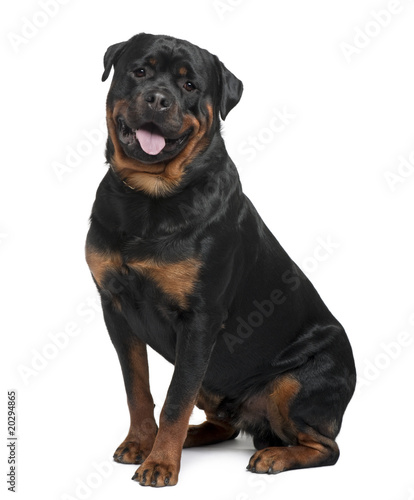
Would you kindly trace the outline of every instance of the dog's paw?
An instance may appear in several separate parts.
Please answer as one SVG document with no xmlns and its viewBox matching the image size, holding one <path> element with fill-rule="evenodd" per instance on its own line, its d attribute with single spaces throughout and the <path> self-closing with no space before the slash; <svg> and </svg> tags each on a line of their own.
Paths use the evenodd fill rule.
<svg viewBox="0 0 414 500">
<path fill-rule="evenodd" d="M 251 472 L 256 473 L 278 474 L 286 469 L 286 464 L 284 458 L 285 452 L 285 448 L 272 447 L 257 451 L 251 458 L 247 467 L 247 470 Z"/>
<path fill-rule="evenodd" d="M 137 441 L 127 438 L 116 450 L 113 456 L 114 461 L 124 464 L 139 464 L 143 463 L 150 453 L 152 448 L 152 444 L 146 443 L 141 443 Z"/>
<path fill-rule="evenodd" d="M 155 461 L 148 458 L 136 472 L 132 478 L 133 480 L 138 482 L 140 485 L 145 486 L 160 487 L 177 485 L 178 480 L 179 464 L 165 461 Z"/>
</svg>

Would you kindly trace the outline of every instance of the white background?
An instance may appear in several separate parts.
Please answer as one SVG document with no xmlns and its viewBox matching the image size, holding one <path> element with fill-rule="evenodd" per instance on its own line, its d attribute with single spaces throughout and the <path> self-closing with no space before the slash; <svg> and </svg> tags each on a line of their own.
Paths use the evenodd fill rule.
<svg viewBox="0 0 414 500">
<path fill-rule="evenodd" d="M 18 497 L 22 499 L 207 498 L 238 500 L 281 498 L 407 500 L 414 497 L 413 447 L 414 253 L 414 176 L 408 162 L 402 171 L 403 158 L 414 161 L 413 1 L 352 0 L 278 1 L 205 0 L 196 2 L 119 0 L 103 2 L 75 0 L 49 4 L 47 15 L 39 0 L 1 3 L 2 114 L 0 245 L 1 273 L 1 345 L 2 390 L 0 394 L 1 493 L 13 498 L 6 485 L 7 389 L 18 393 Z M 142 31 L 185 38 L 215 53 L 244 83 L 245 95 L 223 124 L 228 151 L 239 168 L 244 189 L 288 253 L 305 270 L 332 311 L 345 326 L 354 349 L 361 384 L 346 413 L 340 437 L 341 458 L 335 467 L 288 472 L 277 476 L 259 476 L 244 471 L 254 448 L 248 438 L 203 449 L 184 451 L 179 484 L 175 488 L 145 489 L 130 480 L 137 467 L 112 463 L 112 453 L 127 433 L 128 414 L 118 358 L 108 338 L 83 253 L 88 218 L 98 184 L 105 173 L 104 134 L 97 131 L 105 114 L 105 99 L 110 82 L 100 83 L 105 48 Z M 151 381 L 158 414 L 173 370 L 157 354 L 150 353 Z M 287 116 L 274 133 L 270 128 L 278 114 Z M 247 154 L 246 141 L 259 140 L 259 147 Z M 57 175 L 56 165 L 67 166 L 63 175 Z M 395 13 L 375 16 L 386 7 Z M 346 58 L 343 43 L 352 54 Z"/>
</svg>

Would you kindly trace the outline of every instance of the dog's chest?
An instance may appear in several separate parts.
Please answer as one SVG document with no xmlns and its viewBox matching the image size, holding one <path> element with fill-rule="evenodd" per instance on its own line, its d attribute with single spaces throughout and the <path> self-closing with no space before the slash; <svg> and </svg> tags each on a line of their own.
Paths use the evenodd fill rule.
<svg viewBox="0 0 414 500">
<path fill-rule="evenodd" d="M 111 294 L 116 303 L 124 291 L 138 290 L 146 282 L 154 286 L 183 310 L 188 307 L 188 299 L 193 291 L 198 280 L 201 264 L 197 258 L 192 257 L 181 260 L 165 261 L 152 258 L 139 259 L 128 257 L 117 251 L 103 251 L 87 245 L 86 252 L 86 259 L 92 274 L 99 288 Z"/>
</svg>

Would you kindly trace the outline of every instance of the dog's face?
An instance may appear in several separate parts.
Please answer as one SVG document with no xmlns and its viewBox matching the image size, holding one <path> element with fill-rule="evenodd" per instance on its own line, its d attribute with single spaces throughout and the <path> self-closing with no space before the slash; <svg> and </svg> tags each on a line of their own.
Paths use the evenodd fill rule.
<svg viewBox="0 0 414 500">
<path fill-rule="evenodd" d="M 154 190 L 141 187 L 145 176 L 137 177 L 136 173 L 147 174 L 144 184 L 152 183 L 147 175 L 157 175 L 158 192 L 169 186 L 158 178 L 168 170 L 164 180 L 182 175 L 186 165 L 206 148 L 214 134 L 219 131 L 219 114 L 224 119 L 241 98 L 242 84 L 218 59 L 207 51 L 188 42 L 170 37 L 140 34 L 127 41 L 110 46 L 105 55 L 103 81 L 107 79 L 113 65 L 115 70 L 107 101 L 108 144 L 109 160 L 114 167 L 137 187 L 149 191 Z M 175 183 L 170 181 L 169 188 Z"/>
</svg>

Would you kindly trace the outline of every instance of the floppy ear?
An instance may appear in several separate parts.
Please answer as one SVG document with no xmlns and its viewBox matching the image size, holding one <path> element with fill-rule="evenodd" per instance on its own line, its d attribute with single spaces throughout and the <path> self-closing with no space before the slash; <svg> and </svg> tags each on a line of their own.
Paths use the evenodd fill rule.
<svg viewBox="0 0 414 500">
<path fill-rule="evenodd" d="M 232 73 L 231 73 L 219 59 L 215 57 L 217 66 L 219 71 L 219 77 L 221 94 L 220 105 L 220 115 L 224 121 L 230 111 L 236 106 L 240 99 L 243 91 L 243 83 Z"/>
<path fill-rule="evenodd" d="M 126 46 L 127 42 L 121 42 L 110 46 L 107 50 L 104 56 L 104 72 L 102 76 L 102 81 L 105 81 L 108 77 L 110 73 L 112 67 L 116 62 Z"/>
</svg>

